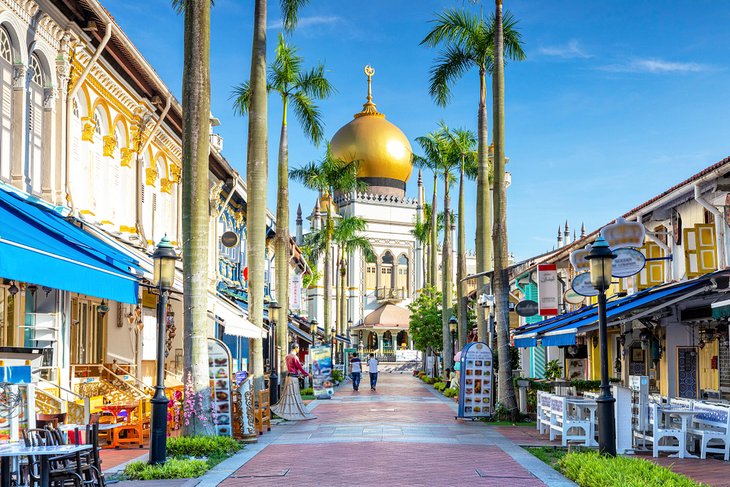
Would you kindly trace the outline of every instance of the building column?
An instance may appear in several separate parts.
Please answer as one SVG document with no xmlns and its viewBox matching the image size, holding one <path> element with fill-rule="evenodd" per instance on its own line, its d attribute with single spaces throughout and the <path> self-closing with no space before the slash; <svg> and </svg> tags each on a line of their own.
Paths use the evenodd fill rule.
<svg viewBox="0 0 730 487">
<path fill-rule="evenodd" d="M 56 134 L 56 126 L 54 123 L 54 114 L 56 102 L 56 89 L 52 87 L 44 89 L 43 112 L 43 135 L 44 139 L 43 143 L 41 177 L 41 187 L 43 199 L 50 202 L 54 201 L 54 195 L 56 168 L 54 154 L 54 143 L 57 139 Z"/>
<path fill-rule="evenodd" d="M 70 34 L 66 33 L 62 39 L 61 44 L 56 62 L 57 88 L 57 94 L 54 99 L 56 104 L 55 117 L 55 129 L 54 144 L 53 150 L 55 154 L 52 186 L 54 192 L 54 196 L 53 200 L 56 205 L 62 205 L 66 204 L 65 195 L 65 176 L 68 163 L 66 160 L 65 151 L 70 128 L 66 126 L 66 108 L 70 69 L 70 63 L 68 58 Z"/>
<path fill-rule="evenodd" d="M 25 145 L 27 125 L 26 121 L 27 103 L 26 83 L 28 68 L 26 65 L 18 63 L 13 66 L 12 95 L 12 122 L 13 126 L 11 142 L 13 150 L 11 152 L 11 184 L 20 190 L 25 190 L 26 186 L 23 169 L 26 153 L 26 143 Z"/>
<path fill-rule="evenodd" d="M 384 332 L 376 332 L 376 334 L 378 338 L 378 352 L 382 357 L 384 346 L 383 348 L 383 344 Z"/>
</svg>

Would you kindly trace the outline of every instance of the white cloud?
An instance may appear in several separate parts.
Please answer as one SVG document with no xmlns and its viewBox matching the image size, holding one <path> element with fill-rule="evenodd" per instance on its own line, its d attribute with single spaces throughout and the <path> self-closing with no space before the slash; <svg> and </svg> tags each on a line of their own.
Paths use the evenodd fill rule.
<svg viewBox="0 0 730 487">
<path fill-rule="evenodd" d="M 572 38 L 566 45 L 560 46 L 547 46 L 539 48 L 539 53 L 546 56 L 550 56 L 568 59 L 578 58 L 583 59 L 591 58 L 592 56 L 583 50 L 579 45 L 578 41 Z"/>
<path fill-rule="evenodd" d="M 342 17 L 334 16 L 311 16 L 307 17 L 299 17 L 296 26 L 298 29 L 322 25 L 331 25 L 339 23 L 343 21 Z M 268 29 L 279 29 L 283 28 L 283 20 L 280 19 L 268 25 Z"/>
<path fill-rule="evenodd" d="M 711 71 L 713 67 L 709 65 L 690 62 L 676 62 L 653 58 L 646 59 L 637 59 L 621 63 L 602 66 L 597 68 L 604 71 L 613 72 L 638 73 L 685 73 Z"/>
</svg>

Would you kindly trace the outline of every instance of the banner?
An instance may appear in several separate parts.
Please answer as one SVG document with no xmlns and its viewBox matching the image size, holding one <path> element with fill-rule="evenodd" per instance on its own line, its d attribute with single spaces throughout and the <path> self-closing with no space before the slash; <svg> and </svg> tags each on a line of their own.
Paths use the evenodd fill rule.
<svg viewBox="0 0 730 487">
<path fill-rule="evenodd" d="M 554 264 L 538 264 L 538 314 L 541 316 L 554 316 L 558 314 L 559 285 L 557 275 L 557 266 Z"/>
<path fill-rule="evenodd" d="M 325 345 L 315 346 L 310 348 L 311 359 L 313 388 L 314 394 L 317 399 L 329 399 L 334 394 L 332 376 L 332 363 L 330 347 Z"/>
<path fill-rule="evenodd" d="M 492 351 L 486 343 L 474 342 L 466 345 L 462 351 L 460 359 L 460 376 L 458 418 L 490 417 L 492 413 L 493 369 L 493 363 Z"/>
</svg>

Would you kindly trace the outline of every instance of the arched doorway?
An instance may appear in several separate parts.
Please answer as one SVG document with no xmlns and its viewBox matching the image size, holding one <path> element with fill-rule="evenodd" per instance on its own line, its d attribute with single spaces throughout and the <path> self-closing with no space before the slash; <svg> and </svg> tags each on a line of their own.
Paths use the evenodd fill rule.
<svg viewBox="0 0 730 487">
<path fill-rule="evenodd" d="M 409 348 L 408 339 L 408 333 L 404 330 L 399 332 L 398 333 L 396 337 L 396 348 L 399 349 L 405 349 Z"/>
<path fill-rule="evenodd" d="M 369 332 L 368 334 L 365 348 L 368 350 L 374 350 L 378 349 L 378 339 L 377 334 L 373 332 Z"/>
</svg>

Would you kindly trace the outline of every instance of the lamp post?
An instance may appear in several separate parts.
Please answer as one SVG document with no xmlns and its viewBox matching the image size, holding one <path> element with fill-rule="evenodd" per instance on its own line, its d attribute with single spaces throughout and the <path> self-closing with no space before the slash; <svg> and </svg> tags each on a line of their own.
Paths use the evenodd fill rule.
<svg viewBox="0 0 730 487">
<path fill-rule="evenodd" d="M 336 340 L 336 330 L 332 328 L 331 333 L 331 359 L 332 377 L 334 377 L 334 365 L 335 367 L 334 358 L 334 351 Z"/>
<path fill-rule="evenodd" d="M 453 314 L 449 320 L 449 328 L 451 336 L 452 343 L 452 347 L 454 347 L 454 354 L 456 353 L 455 348 L 455 342 L 457 334 L 458 326 L 458 321 L 454 315 Z"/>
<path fill-rule="evenodd" d="M 318 325 L 318 321 L 314 317 L 310 322 L 310 329 L 312 336 L 312 342 L 310 346 L 309 352 L 310 374 L 310 381 L 312 388 L 314 384 L 313 361 L 313 349 L 316 344 L 316 333 Z"/>
<path fill-rule="evenodd" d="M 608 373 L 609 369 L 607 347 L 606 290 L 611 285 L 612 273 L 612 261 L 616 256 L 610 249 L 606 240 L 599 236 L 595 242 L 586 258 L 590 263 L 590 282 L 598 291 L 599 340 L 600 352 L 601 383 L 600 387 L 601 393 L 597 400 L 598 406 L 597 410 L 599 425 L 599 451 L 610 456 L 616 456 L 616 442 L 614 406 L 615 400 L 611 392 Z"/>
<path fill-rule="evenodd" d="M 157 349 L 156 353 L 157 367 L 157 373 L 155 389 L 155 393 L 152 400 L 149 464 L 160 464 L 166 461 L 167 414 L 168 400 L 165 394 L 164 377 L 165 347 L 165 322 L 169 290 L 174 285 L 175 263 L 178 257 L 168 238 L 164 236 L 157 246 L 152 256 L 154 262 L 153 285 L 158 287 L 159 295 L 157 306 Z"/>
<path fill-rule="evenodd" d="M 279 318 L 279 314 L 281 307 L 275 299 L 269 302 L 269 313 L 270 335 L 269 339 L 270 373 L 269 377 L 270 383 L 270 404 L 277 404 L 279 396 L 279 378 L 277 374 L 278 362 L 276 355 L 276 328 Z"/>
</svg>

